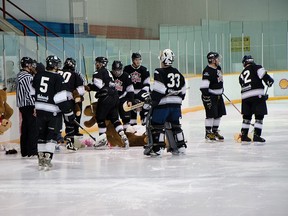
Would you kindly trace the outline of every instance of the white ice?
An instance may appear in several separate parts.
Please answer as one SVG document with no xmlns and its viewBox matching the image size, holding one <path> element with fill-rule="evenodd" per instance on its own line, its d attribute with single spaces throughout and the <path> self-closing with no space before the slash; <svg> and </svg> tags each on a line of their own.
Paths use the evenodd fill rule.
<svg viewBox="0 0 288 216">
<path fill-rule="evenodd" d="M 37 170 L 37 159 L 22 159 L 19 153 L 15 155 L 5 155 L 4 151 L 0 152 L 0 216 L 20 215 L 63 216 L 79 215 L 140 216 L 144 215 L 203 216 L 288 216 L 288 210 L 288 100 L 268 101 L 269 115 L 264 119 L 263 136 L 267 141 L 265 145 L 243 145 L 234 142 L 233 134 L 239 132 L 241 127 L 241 115 L 231 106 L 227 106 L 228 115 L 222 118 L 220 133 L 225 136 L 225 143 L 205 143 L 204 138 L 204 110 L 183 115 L 182 125 L 188 142 L 187 154 L 183 156 L 173 156 L 167 153 L 160 158 L 150 158 L 143 155 L 143 148 L 136 147 L 125 150 L 116 149 L 104 150 L 81 149 L 76 153 L 69 153 L 62 151 L 54 156 L 52 170 L 46 172 Z"/>
</svg>

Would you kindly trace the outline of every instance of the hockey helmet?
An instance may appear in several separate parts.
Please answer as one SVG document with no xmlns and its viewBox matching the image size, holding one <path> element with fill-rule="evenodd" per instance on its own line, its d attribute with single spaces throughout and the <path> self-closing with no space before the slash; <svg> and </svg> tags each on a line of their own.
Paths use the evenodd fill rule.
<svg viewBox="0 0 288 216">
<path fill-rule="evenodd" d="M 105 57 L 96 57 L 95 62 L 98 62 L 103 64 L 103 67 L 106 67 L 108 63 L 108 59 Z"/>
<path fill-rule="evenodd" d="M 54 69 L 59 70 L 57 69 L 61 68 L 62 64 L 61 66 L 61 62 L 60 58 L 55 55 L 51 55 L 47 57 L 46 60 L 46 69 L 49 70 Z"/>
<path fill-rule="evenodd" d="M 20 62 L 22 68 L 28 67 L 30 63 L 31 66 L 33 63 L 33 59 L 29 57 L 23 57 Z"/>
<path fill-rule="evenodd" d="M 132 57 L 131 55 L 132 60 L 139 58 L 141 59 L 142 57 L 140 53 L 132 53 Z"/>
<path fill-rule="evenodd" d="M 208 63 L 212 63 L 212 60 L 215 59 L 216 59 L 220 57 L 219 53 L 215 52 L 209 52 L 207 55 L 207 57 Z"/>
<path fill-rule="evenodd" d="M 172 50 L 170 49 L 164 49 L 159 58 L 162 63 L 167 66 L 169 66 L 173 64 L 175 56 Z"/>
<path fill-rule="evenodd" d="M 255 63 L 253 57 L 250 55 L 244 55 L 242 59 L 242 63 L 244 67 L 249 64 L 251 64 Z"/>
<path fill-rule="evenodd" d="M 67 58 L 64 63 L 64 67 L 70 69 L 75 70 L 76 64 L 76 60 L 72 58 Z"/>
<path fill-rule="evenodd" d="M 112 67 L 112 72 L 114 76 L 118 77 L 122 75 L 123 73 L 123 65 L 121 61 L 117 60 L 115 60 L 114 62 L 113 60 Z"/>
</svg>

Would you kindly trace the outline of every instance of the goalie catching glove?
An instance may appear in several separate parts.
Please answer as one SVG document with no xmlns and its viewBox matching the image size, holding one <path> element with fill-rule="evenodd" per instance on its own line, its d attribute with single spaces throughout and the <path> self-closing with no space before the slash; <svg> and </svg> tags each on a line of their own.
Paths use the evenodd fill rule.
<svg viewBox="0 0 288 216">
<path fill-rule="evenodd" d="M 70 123 L 74 123 L 74 122 L 76 119 L 73 111 L 69 110 L 68 112 L 64 113 L 64 117 L 65 121 Z"/>
</svg>

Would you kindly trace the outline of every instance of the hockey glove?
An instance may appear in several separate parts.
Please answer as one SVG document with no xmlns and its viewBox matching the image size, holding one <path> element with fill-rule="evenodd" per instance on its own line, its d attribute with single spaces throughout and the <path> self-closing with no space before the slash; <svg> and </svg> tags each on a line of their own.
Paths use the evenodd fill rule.
<svg viewBox="0 0 288 216">
<path fill-rule="evenodd" d="M 151 100 L 151 98 L 149 97 L 147 98 L 146 98 L 144 102 L 143 109 L 148 110 L 149 110 L 154 107 L 157 106 L 158 103 L 155 101 Z"/>
<path fill-rule="evenodd" d="M 264 81 L 267 86 L 270 87 L 273 85 L 274 81 L 274 79 L 272 77 L 267 74 L 265 74 L 263 78 Z"/>
<path fill-rule="evenodd" d="M 211 109 L 212 105 L 211 98 L 210 96 L 206 96 L 202 95 L 202 100 L 204 104 L 204 106 L 208 108 L 209 109 Z"/>
<path fill-rule="evenodd" d="M 71 123 L 71 124 L 74 123 L 75 118 L 76 119 L 73 111 L 69 110 L 71 111 L 69 111 L 65 113 L 64 112 L 64 117 L 65 121 Z"/>
</svg>

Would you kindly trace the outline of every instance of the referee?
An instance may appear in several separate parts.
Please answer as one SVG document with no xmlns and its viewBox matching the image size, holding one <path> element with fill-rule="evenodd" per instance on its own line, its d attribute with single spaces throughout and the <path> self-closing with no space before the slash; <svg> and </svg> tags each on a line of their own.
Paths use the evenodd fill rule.
<svg viewBox="0 0 288 216">
<path fill-rule="evenodd" d="M 16 89 L 16 94 L 17 108 L 18 106 L 22 117 L 21 130 L 20 141 L 20 145 L 21 153 L 22 157 L 32 157 L 38 155 L 37 147 L 38 131 L 36 118 L 35 103 L 35 99 L 31 96 L 33 76 L 32 77 L 34 64 L 34 60 L 29 57 L 23 57 L 21 60 L 21 64 L 22 70 L 17 74 Z"/>
</svg>

